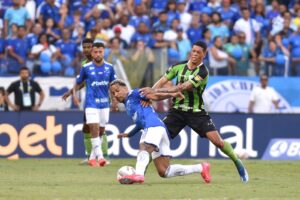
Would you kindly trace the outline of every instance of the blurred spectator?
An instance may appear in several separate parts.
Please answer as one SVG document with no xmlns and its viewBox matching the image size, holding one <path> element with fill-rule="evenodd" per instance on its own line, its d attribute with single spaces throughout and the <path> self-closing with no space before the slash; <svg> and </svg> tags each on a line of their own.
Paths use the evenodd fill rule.
<svg viewBox="0 0 300 200">
<path fill-rule="evenodd" d="M 265 16 L 265 8 L 264 4 L 260 3 L 258 3 L 255 5 L 255 9 L 254 12 L 251 16 L 251 18 L 255 19 L 257 22 L 260 28 L 262 36 L 266 38 L 269 31 L 270 25 L 271 24 L 269 20 Z"/>
<path fill-rule="evenodd" d="M 168 0 L 151 0 L 151 12 L 153 15 L 154 16 L 158 16 L 159 13 L 165 10 L 167 6 Z"/>
<path fill-rule="evenodd" d="M 49 41 L 52 45 L 53 44 L 62 37 L 59 36 L 61 35 L 61 31 L 57 28 L 55 23 L 53 19 L 52 18 L 48 18 L 46 21 L 46 27 L 44 31 L 49 37 Z"/>
<path fill-rule="evenodd" d="M 13 0 L 13 6 L 6 10 L 4 18 L 4 37 L 11 36 L 11 28 L 12 24 L 16 24 L 18 26 L 23 26 L 28 30 L 30 29 L 31 23 L 30 17 L 28 11 L 23 7 L 21 5 L 19 0 Z"/>
<path fill-rule="evenodd" d="M 25 27 L 23 26 L 19 26 L 18 29 L 18 34 L 17 38 L 12 38 L 8 40 L 8 44 L 7 49 L 8 55 L 7 60 L 8 58 L 8 66 L 7 73 L 10 74 L 16 74 L 19 72 L 20 68 L 24 66 L 26 62 L 28 51 L 29 53 L 29 47 L 28 49 L 27 41 L 25 37 L 26 33 Z"/>
<path fill-rule="evenodd" d="M 179 25 L 179 21 L 178 19 L 174 19 L 171 24 L 171 28 L 169 30 L 165 31 L 165 32 L 163 37 L 165 41 L 175 41 L 177 38 L 177 32 L 176 30 Z M 186 34 L 184 37 L 186 38 Z"/>
<path fill-rule="evenodd" d="M 30 80 L 29 68 L 23 67 L 20 70 L 20 80 L 14 82 L 10 84 L 7 90 L 6 97 L 7 102 L 9 106 L 10 107 L 15 111 L 26 111 L 30 110 L 35 111 L 39 110 L 40 106 L 41 106 L 45 96 L 44 93 L 38 83 L 33 80 Z M 11 93 L 14 93 L 14 103 L 12 103 L 8 97 Z M 39 100 L 37 104 L 36 103 L 35 97 L 35 93 L 39 93 Z"/>
<path fill-rule="evenodd" d="M 110 39 L 110 43 L 111 43 L 113 39 L 117 38 L 120 42 L 120 45 L 121 49 L 127 49 L 129 46 L 126 41 L 127 40 L 125 40 L 121 38 L 122 30 L 119 26 L 115 26 L 113 30 L 114 32 L 114 37 Z"/>
<path fill-rule="evenodd" d="M 212 38 L 213 40 L 216 36 L 220 36 L 222 38 L 223 42 L 227 42 L 228 41 L 229 33 L 228 27 L 223 24 L 222 21 L 221 15 L 218 13 L 216 12 L 212 14 L 212 24 L 209 25 L 208 28 L 211 32 Z"/>
<path fill-rule="evenodd" d="M 232 74 L 233 68 L 234 65 L 235 67 L 236 61 L 227 54 L 223 49 L 223 42 L 221 37 L 220 36 L 216 36 L 213 41 L 214 41 L 212 46 L 210 47 L 208 51 L 209 57 L 209 65 L 213 75 L 227 75 Z"/>
<path fill-rule="evenodd" d="M 223 23 L 227 25 L 228 27 L 232 27 L 232 26 L 236 20 L 237 19 L 239 18 L 239 13 L 237 13 L 237 10 L 232 7 L 231 4 L 231 0 L 222 0 L 221 5 L 221 7 L 217 9 L 217 12 L 220 13 Z"/>
<path fill-rule="evenodd" d="M 144 23 L 149 29 L 150 27 L 150 18 L 146 15 L 145 10 L 145 6 L 141 5 L 139 5 L 135 7 L 135 11 L 134 15 L 131 16 L 129 22 L 129 24 L 133 26 L 134 27 L 136 28 L 134 29 L 138 29 L 138 26 L 142 23 Z"/>
<path fill-rule="evenodd" d="M 92 27 L 90 31 L 87 33 L 86 37 L 94 40 L 95 41 L 101 42 L 105 44 L 109 41 L 109 39 L 108 35 L 103 32 L 105 31 L 102 31 L 102 21 L 100 20 L 98 20 L 96 24 L 96 26 Z"/>
<path fill-rule="evenodd" d="M 28 48 L 31 49 L 34 45 L 38 43 L 38 39 L 39 35 L 43 32 L 42 25 L 39 23 L 35 23 L 33 27 L 33 29 L 32 33 L 27 34 L 26 37 L 28 45 Z"/>
<path fill-rule="evenodd" d="M 187 31 L 188 38 L 191 42 L 192 44 L 196 42 L 197 41 L 201 40 L 202 30 L 202 28 L 199 22 L 200 22 L 200 15 L 196 13 L 192 15 L 192 21 L 190 27 Z"/>
<path fill-rule="evenodd" d="M 180 20 L 180 15 L 178 11 L 176 9 L 176 0 L 169 0 L 167 6 L 167 10 L 166 8 L 168 18 L 167 19 L 167 23 L 170 24 L 172 23 L 174 19 L 179 20 Z"/>
<path fill-rule="evenodd" d="M 121 29 L 121 38 L 125 40 L 129 46 L 131 39 L 132 36 L 135 32 L 135 28 L 132 26 L 128 24 L 129 19 L 128 16 L 129 15 L 122 15 L 120 18 L 120 23 L 115 26 L 122 28 Z"/>
<path fill-rule="evenodd" d="M 268 86 L 268 76 L 264 75 L 260 75 L 260 85 L 254 88 L 251 93 L 250 96 L 250 100 L 248 110 L 249 113 L 271 113 L 273 109 L 272 109 L 274 105 L 276 109 L 279 109 L 278 102 L 279 104 L 279 99 L 273 87 Z"/>
<path fill-rule="evenodd" d="M 36 4 L 35 0 L 26 0 L 26 1 L 24 0 L 25 4 L 24 6 L 28 12 L 29 15 L 31 20 L 34 22 L 36 18 Z"/>
<path fill-rule="evenodd" d="M 211 23 L 211 16 L 209 14 L 205 13 L 201 13 L 200 17 L 201 25 L 202 29 L 206 29 Z"/>
<path fill-rule="evenodd" d="M 112 27 L 112 23 L 110 19 L 108 18 L 104 19 L 102 21 L 102 29 L 103 33 L 107 35 L 109 38 L 110 40 L 114 35 L 114 33 L 111 27 Z"/>
<path fill-rule="evenodd" d="M 280 15 L 279 8 L 279 4 L 277 0 L 273 0 L 272 3 L 272 9 L 269 11 L 268 11 L 266 15 L 267 19 L 272 20 L 276 17 Z"/>
<path fill-rule="evenodd" d="M 184 31 L 182 26 L 178 26 L 176 29 L 177 33 L 177 39 L 176 41 L 178 49 L 179 55 L 179 61 L 182 61 L 187 60 L 192 47 L 192 46 L 189 40 L 185 37 L 184 36 Z"/>
<path fill-rule="evenodd" d="M 178 0 L 177 3 L 177 9 L 179 13 L 180 17 L 180 23 L 184 30 L 184 31 L 188 31 L 187 30 L 192 20 L 192 15 L 188 12 L 187 11 L 186 6 L 187 8 L 186 4 L 186 1 L 184 0 Z"/>
<path fill-rule="evenodd" d="M 0 112 L 3 111 L 8 111 L 8 106 L 6 102 L 5 95 L 5 91 L 4 87 L 0 87 Z"/>
<path fill-rule="evenodd" d="M 261 49 L 256 49 L 260 50 L 256 52 L 255 50 L 257 50 L 251 46 L 252 45 L 246 43 L 246 36 L 244 32 L 239 32 L 238 35 L 239 45 L 241 46 L 242 50 L 242 58 L 239 62 L 239 66 L 237 70 L 237 75 L 239 75 L 239 73 L 243 74 L 245 77 L 245 75 L 249 75 L 250 60 L 251 59 L 255 66 L 255 69 L 256 75 L 259 75 L 260 67 L 259 63 L 257 61 L 258 56 L 259 57 Z"/>
<path fill-rule="evenodd" d="M 67 4 L 62 4 L 60 8 L 59 9 L 58 28 L 59 27 L 61 29 L 67 28 L 71 27 L 74 23 L 73 17 L 68 14 L 68 8 Z"/>
<path fill-rule="evenodd" d="M 300 76 L 300 26 L 298 26 L 297 32 L 289 37 L 289 48 L 292 56 L 291 63 L 291 75 L 294 76 Z"/>
<path fill-rule="evenodd" d="M 154 31 L 152 35 L 154 37 L 150 40 L 150 44 L 149 46 L 154 49 L 161 48 L 169 47 L 171 43 L 171 42 L 169 42 L 165 40 L 164 39 L 164 32 L 161 30 L 157 30 L 155 31 Z M 175 45 L 175 46 L 172 47 L 174 47 L 177 45 L 173 41 L 173 45 Z"/>
<path fill-rule="evenodd" d="M 149 46 L 150 45 L 151 37 L 152 37 L 147 26 L 144 22 L 140 22 L 139 26 L 138 24 L 138 28 L 137 30 L 134 34 L 131 39 L 131 45 L 132 47 L 136 47 L 137 40 L 138 41 L 143 41 L 146 46 Z"/>
<path fill-rule="evenodd" d="M 122 62 L 127 62 L 126 53 L 122 47 L 121 49 L 121 43 L 120 39 L 116 38 L 113 38 L 110 42 L 110 47 L 106 52 L 107 55 L 105 56 L 107 61 L 110 63 L 115 64 L 117 60 L 120 60 Z"/>
<path fill-rule="evenodd" d="M 57 54 L 57 50 L 55 46 L 49 43 L 48 35 L 44 33 L 39 36 L 38 43 L 32 47 L 31 52 L 32 57 L 36 60 L 38 60 L 39 61 L 34 64 L 40 66 L 40 70 L 38 71 L 44 74 L 58 74 L 62 69 L 62 67 L 60 63 L 56 60 L 58 55 Z"/>
<path fill-rule="evenodd" d="M 244 32 L 246 35 L 246 43 L 254 46 L 255 40 L 260 38 L 260 27 L 257 22 L 256 20 L 250 18 L 250 10 L 247 8 L 243 8 L 242 11 L 242 15 L 243 17 L 236 21 L 236 22 L 234 25 L 234 31 L 237 32 Z"/>
<path fill-rule="evenodd" d="M 50 18 L 56 23 L 58 23 L 60 18 L 60 13 L 59 9 L 55 4 L 55 0 L 45 0 L 45 4 L 42 4 L 41 6 L 40 13 L 38 17 L 39 23 L 44 25 L 46 21 Z"/>
<path fill-rule="evenodd" d="M 280 36 L 278 35 L 279 37 L 276 38 L 276 42 L 275 40 L 270 40 L 268 43 L 268 47 L 265 48 L 263 54 L 259 59 L 260 61 L 264 61 L 266 66 L 266 74 L 270 75 L 271 76 L 283 76 L 285 71 L 285 66 L 287 62 L 287 59 L 289 55 L 289 51 L 283 46 L 281 40 L 280 41 Z"/>
<path fill-rule="evenodd" d="M 58 50 L 58 57 L 65 69 L 66 68 L 72 66 L 74 66 L 74 62 L 76 57 L 77 51 L 77 44 L 73 41 L 70 38 L 70 33 L 69 29 L 63 29 L 62 32 L 62 39 L 58 41 L 57 41 L 55 45 Z"/>
<path fill-rule="evenodd" d="M 243 56 L 243 50 L 240 44 L 239 45 L 239 40 L 237 35 L 232 35 L 230 39 L 230 42 L 224 45 L 224 49 L 234 60 L 235 58 L 236 64 L 234 70 L 232 73 L 232 74 L 240 76 L 246 76 L 248 75 L 247 70 L 248 70 L 248 66 L 244 66 L 243 63 L 244 65 L 243 61 L 246 59 Z"/>
<path fill-rule="evenodd" d="M 200 12 L 203 7 L 206 7 L 207 3 L 207 0 L 190 0 L 189 3 L 190 7 L 189 8 L 190 11 L 195 12 L 193 11 L 197 12 Z"/>
<path fill-rule="evenodd" d="M 221 7 L 221 4 L 219 0 L 209 0 L 208 4 L 206 5 L 211 8 L 213 12 L 217 11 L 217 9 Z"/>
<path fill-rule="evenodd" d="M 81 15 L 81 21 L 83 21 L 86 14 L 91 10 L 92 10 L 93 6 L 93 3 L 91 1 L 87 0 L 72 0 L 74 1 L 69 1 L 69 6 L 71 13 L 77 11 L 79 11 Z"/>
<path fill-rule="evenodd" d="M 157 30 L 166 31 L 170 28 L 170 24 L 167 22 L 168 18 L 167 12 L 165 11 L 163 11 L 159 13 L 159 17 L 157 21 L 153 24 L 152 29 L 152 30 L 156 31 Z"/>
</svg>

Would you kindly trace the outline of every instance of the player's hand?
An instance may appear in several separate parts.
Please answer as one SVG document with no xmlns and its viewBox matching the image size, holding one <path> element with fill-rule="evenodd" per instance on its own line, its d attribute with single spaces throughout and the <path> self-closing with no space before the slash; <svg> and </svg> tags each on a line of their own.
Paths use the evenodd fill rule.
<svg viewBox="0 0 300 200">
<path fill-rule="evenodd" d="M 33 111 L 38 111 L 39 110 L 39 106 L 38 105 L 34 105 L 36 106 L 33 106 L 32 110 L 33 108 Z"/>
<path fill-rule="evenodd" d="M 175 92 L 177 93 L 173 93 L 172 96 L 176 98 L 176 97 L 180 98 L 178 99 L 181 100 L 185 98 L 185 96 L 180 92 Z"/>
<path fill-rule="evenodd" d="M 153 88 L 149 87 L 143 87 L 145 88 L 141 88 L 139 91 L 142 95 L 146 96 L 146 95 L 155 93 L 155 90 Z"/>
<path fill-rule="evenodd" d="M 74 95 L 73 97 L 73 101 L 74 105 L 79 106 L 81 102 L 79 98 L 78 97 Z"/>
<path fill-rule="evenodd" d="M 65 102 L 70 95 L 71 95 L 70 91 L 66 92 L 65 92 L 62 97 L 62 98 Z"/>
<path fill-rule="evenodd" d="M 152 102 L 151 101 L 147 101 L 141 100 L 140 102 L 143 108 L 144 107 L 150 106 Z"/>
<path fill-rule="evenodd" d="M 117 135 L 117 138 L 124 138 L 128 137 L 128 133 L 121 133 Z"/>
</svg>

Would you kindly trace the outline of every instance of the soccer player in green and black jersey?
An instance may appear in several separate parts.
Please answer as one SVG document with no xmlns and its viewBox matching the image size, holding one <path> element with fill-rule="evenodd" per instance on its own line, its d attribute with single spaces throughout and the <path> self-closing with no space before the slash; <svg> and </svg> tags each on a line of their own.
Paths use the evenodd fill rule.
<svg viewBox="0 0 300 200">
<path fill-rule="evenodd" d="M 203 59 L 206 54 L 207 46 L 202 40 L 194 43 L 191 51 L 190 60 L 176 64 L 170 67 L 162 78 L 151 88 L 144 88 L 140 90 L 146 95 L 150 93 L 173 92 L 182 92 L 185 98 L 181 100 L 178 98 L 173 99 L 173 108 L 170 109 L 165 119 L 163 120 L 172 138 L 175 138 L 184 127 L 187 126 L 191 127 L 201 137 L 205 137 L 209 140 L 233 161 L 243 182 L 248 182 L 249 179 L 248 174 L 242 162 L 234 152 L 232 146 L 221 138 L 212 120 L 204 108 L 204 104 L 202 96 L 207 84 L 209 75 L 208 70 L 203 63 Z M 174 79 L 176 77 L 176 85 L 171 87 L 163 88 L 167 82 Z"/>
<path fill-rule="evenodd" d="M 81 64 L 82 66 L 92 61 L 91 51 L 92 51 L 93 40 L 91 39 L 84 39 L 82 42 L 83 53 L 85 57 L 81 62 Z M 90 132 L 89 127 L 86 123 L 86 118 L 84 114 L 83 122 L 84 120 L 83 128 L 82 130 L 84 134 L 84 140 L 85 150 L 87 158 L 89 158 L 91 151 L 92 147 L 91 140 L 91 136 Z M 107 137 L 104 131 L 104 133 L 102 136 L 102 149 L 103 155 L 107 161 L 106 165 L 107 164 L 109 164 L 108 157 L 108 148 Z M 65 100 L 71 95 L 72 95 L 72 89 L 70 90 L 64 94 L 62 98 Z M 80 103 L 80 101 L 76 95 L 73 97 L 74 104 L 78 106 Z M 81 163 L 87 163 L 88 160 L 86 159 Z M 81 89 L 86 85 L 84 84 L 82 84 L 80 88 Z"/>
</svg>

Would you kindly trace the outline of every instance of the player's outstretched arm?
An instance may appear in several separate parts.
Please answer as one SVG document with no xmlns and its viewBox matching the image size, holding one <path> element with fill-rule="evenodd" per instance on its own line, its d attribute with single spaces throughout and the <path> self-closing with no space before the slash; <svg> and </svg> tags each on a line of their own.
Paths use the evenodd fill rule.
<svg viewBox="0 0 300 200">
<path fill-rule="evenodd" d="M 121 133 L 116 136 L 119 138 L 132 137 L 133 136 L 141 130 L 142 128 L 136 125 L 135 126 L 129 133 Z"/>
<path fill-rule="evenodd" d="M 173 93 L 154 93 L 146 95 L 146 99 L 147 98 L 151 100 L 156 100 L 154 101 L 162 100 L 174 97 L 179 97 L 179 99 L 184 99 L 184 95 L 180 92 L 175 92 Z"/>
<path fill-rule="evenodd" d="M 75 84 L 72 89 L 71 89 L 63 94 L 62 98 L 65 102 L 68 98 L 68 97 L 72 95 L 73 91 L 73 88 L 77 85 Z M 78 89 L 79 90 L 80 90 L 86 85 L 83 83 L 81 83 Z"/>
</svg>

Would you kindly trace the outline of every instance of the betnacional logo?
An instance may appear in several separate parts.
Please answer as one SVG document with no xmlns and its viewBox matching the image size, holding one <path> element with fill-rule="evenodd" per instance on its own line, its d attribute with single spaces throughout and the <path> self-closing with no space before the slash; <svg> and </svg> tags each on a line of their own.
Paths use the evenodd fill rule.
<svg viewBox="0 0 300 200">
<path fill-rule="evenodd" d="M 0 143 L 0 156 L 7 156 L 10 158 L 15 158 L 15 159 L 19 158 L 19 154 L 14 152 L 19 148 L 27 155 L 30 156 L 38 156 L 42 154 L 47 150 L 52 154 L 56 156 L 62 156 L 62 147 L 57 145 L 55 141 L 56 136 L 62 134 L 62 124 L 55 125 L 55 116 L 46 116 L 46 126 L 44 129 L 40 124 L 32 123 L 28 124 L 21 128 L 20 132 L 18 133 L 15 127 L 10 124 L 4 123 L 0 125 L 0 135 L 6 135 L 9 139 L 7 144 Z"/>
<path fill-rule="evenodd" d="M 208 111 L 221 112 L 247 112 L 249 103 L 249 99 L 252 89 L 258 85 L 258 83 L 254 81 L 246 80 L 227 80 L 225 81 L 221 81 L 214 84 L 205 90 L 204 95 L 204 99 L 205 105 Z M 277 92 L 276 92 L 279 98 L 279 102 L 280 112 L 288 112 L 291 108 L 288 102 Z"/>
</svg>

